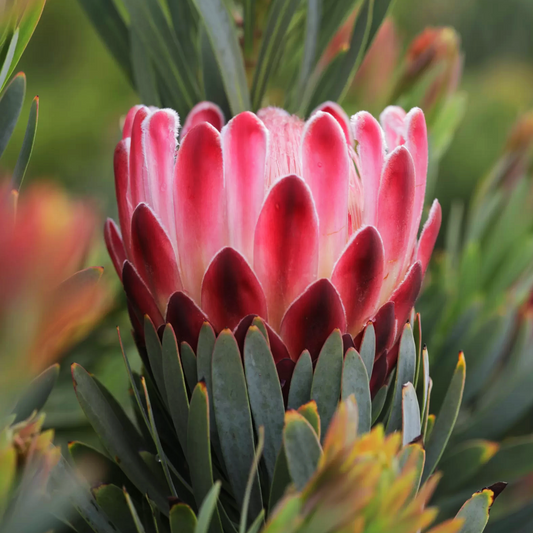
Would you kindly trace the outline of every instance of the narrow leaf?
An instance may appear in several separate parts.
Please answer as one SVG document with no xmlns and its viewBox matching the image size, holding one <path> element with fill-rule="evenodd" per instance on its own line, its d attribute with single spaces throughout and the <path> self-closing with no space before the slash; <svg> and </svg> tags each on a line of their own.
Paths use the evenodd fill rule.
<svg viewBox="0 0 533 533">
<path fill-rule="evenodd" d="M 315 472 L 322 453 L 318 437 L 309 422 L 301 415 L 294 411 L 288 411 L 285 416 L 285 426 L 283 434 L 283 439 L 288 467 L 291 477 L 295 484 L 297 489 L 301 491 Z"/>
<path fill-rule="evenodd" d="M 26 172 L 33 149 L 37 127 L 38 120 L 39 98 L 37 95 L 33 101 L 22 146 L 15 168 L 13 172 L 11 188 L 14 190 L 19 191 Z"/>
<path fill-rule="evenodd" d="M 232 333 L 228 330 L 224 330 L 219 336 L 214 347 L 212 366 L 212 379 L 213 399 L 216 423 L 225 465 L 238 504 L 242 506 L 244 498 L 249 471 L 253 463 L 255 452 L 251 415 L 243 367 L 237 343 Z M 250 505 L 250 514 L 255 518 L 262 508 L 262 502 L 258 479 L 256 479 Z"/>
<path fill-rule="evenodd" d="M 263 425 L 265 434 L 264 450 L 263 455 L 270 481 L 272 480 L 277 456 L 281 447 L 285 410 L 281 388 L 273 357 L 265 337 L 257 327 L 251 325 L 246 336 L 244 347 L 244 360 L 249 399 L 256 431 Z"/>
<path fill-rule="evenodd" d="M 416 438 L 421 436 L 420 408 L 419 407 L 415 391 L 412 383 L 406 383 L 402 389 L 402 442 L 404 447 Z"/>
<path fill-rule="evenodd" d="M 316 401 L 321 421 L 321 434 L 323 440 L 340 399 L 343 363 L 343 343 L 341 334 L 339 330 L 335 330 L 328 338 L 324 344 L 318 358 L 312 384 L 311 395 L 311 399 Z"/>
<path fill-rule="evenodd" d="M 206 386 L 203 382 L 199 382 L 194 390 L 191 401 L 188 428 L 188 441 L 187 445 L 188 453 L 188 461 L 194 494 L 198 507 L 200 507 L 214 486 L 210 444 L 209 437 L 209 406 Z M 218 511 L 214 510 L 214 515 L 210 530 L 211 533 L 222 532 L 222 528 Z"/>
<path fill-rule="evenodd" d="M 430 434 L 426 447 L 427 455 L 423 478 L 424 482 L 433 472 L 439 461 L 446 446 L 455 424 L 461 403 L 464 389 L 466 366 L 464 356 L 461 351 L 457 366 L 451 381 L 443 403 Z"/>
<path fill-rule="evenodd" d="M 205 25 L 207 33 L 217 60 L 232 113 L 235 115 L 250 108 L 250 101 L 243 59 L 237 37 L 237 33 L 232 19 L 224 0 L 193 0 Z"/>
<path fill-rule="evenodd" d="M 0 98 L 0 157 L 2 156 L 7 146 L 12 135 L 21 112 L 26 89 L 26 76 L 22 73 L 18 73 L 5 89 Z"/>
<path fill-rule="evenodd" d="M 342 399 L 346 400 L 352 393 L 355 397 L 358 409 L 358 434 L 367 433 L 371 429 L 372 407 L 369 380 L 365 364 L 360 356 L 354 348 L 349 348 L 345 355 L 343 372 L 342 377 Z"/>
<path fill-rule="evenodd" d="M 402 388 L 404 384 L 414 381 L 416 366 L 416 348 L 412 331 L 411 326 L 407 323 L 404 328 L 400 342 L 399 352 L 395 384 L 392 402 L 391 412 L 387 426 L 387 433 L 400 430 L 402 426 Z"/>
<path fill-rule="evenodd" d="M 187 432 L 189 413 L 189 401 L 181 361 L 179 355 L 176 338 L 173 331 L 172 326 L 168 324 L 165 328 L 163 335 L 162 354 L 162 367 L 165 384 L 165 388 L 167 392 L 167 402 L 169 407 L 169 411 L 182 449 L 185 454 L 187 453 Z"/>
<path fill-rule="evenodd" d="M 216 510 L 217 503 L 221 485 L 219 481 L 217 481 L 210 490 L 200 508 L 198 516 L 198 521 L 195 529 L 195 533 L 208 533 L 210 530 L 210 526 L 212 518 Z"/>
<path fill-rule="evenodd" d="M 296 409 L 308 402 L 311 398 L 311 391 L 313 379 L 313 366 L 310 354 L 306 349 L 301 355 L 296 364 L 291 381 L 288 399 L 288 409 Z"/>
<path fill-rule="evenodd" d="M 103 41 L 117 62 L 122 68 L 130 80 L 134 80 L 131 67 L 128 29 L 118 10 L 117 9 L 113 0 L 79 0 L 83 8 Z"/>
<path fill-rule="evenodd" d="M 167 508 L 167 491 L 152 474 L 141 458 L 137 450 L 132 447 L 135 443 L 130 439 L 128 433 L 111 407 L 94 379 L 80 366 L 75 363 L 72 367 L 72 372 L 76 394 L 79 402 L 90 423 L 102 441 L 108 452 L 115 460 L 120 467 L 142 493 L 148 493 L 161 509 Z"/>
</svg>

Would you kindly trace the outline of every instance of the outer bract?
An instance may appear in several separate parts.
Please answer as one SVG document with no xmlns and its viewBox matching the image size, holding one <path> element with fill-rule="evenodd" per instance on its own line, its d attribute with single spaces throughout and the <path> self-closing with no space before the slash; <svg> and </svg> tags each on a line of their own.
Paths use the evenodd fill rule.
<svg viewBox="0 0 533 533">
<path fill-rule="evenodd" d="M 313 359 L 335 327 L 356 339 L 370 320 L 386 339 L 376 357 L 386 357 L 389 369 L 395 364 L 397 339 L 417 297 L 440 225 L 440 205 L 435 201 L 420 241 L 416 241 L 424 202 L 428 154 L 426 125 L 422 111 L 416 108 L 407 113 L 397 106 L 385 109 L 380 123 L 365 111 L 354 115 L 350 121 L 339 105 L 327 102 L 314 111 L 306 122 L 276 107 L 241 113 L 224 125 L 223 113 L 213 104 L 203 102 L 194 108 L 186 120 L 178 146 L 179 116 L 172 110 L 137 106 L 127 114 L 122 138 L 115 151 L 115 178 L 121 233 L 112 219 L 107 221 L 105 231 L 107 245 L 128 297 L 133 324 L 141 338 L 143 316 L 148 314 L 157 328 L 170 321 L 180 341 L 187 341 L 195 348 L 200 327 L 207 319 L 218 333 L 227 327 L 235 330 L 244 319 L 248 325 L 252 314 L 267 320 L 270 338 L 283 341 L 293 362 L 308 348 Z"/>
</svg>

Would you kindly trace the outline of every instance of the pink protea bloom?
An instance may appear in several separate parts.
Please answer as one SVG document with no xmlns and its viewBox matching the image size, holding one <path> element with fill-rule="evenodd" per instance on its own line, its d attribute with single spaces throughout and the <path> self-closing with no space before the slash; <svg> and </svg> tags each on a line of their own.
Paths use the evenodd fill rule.
<svg viewBox="0 0 533 533">
<path fill-rule="evenodd" d="M 231 327 L 239 340 L 255 315 L 266 321 L 276 362 L 286 358 L 295 362 L 305 348 L 316 358 L 324 341 L 335 328 L 356 338 L 371 319 L 376 324 L 378 356 L 392 349 L 415 303 L 440 225 L 440 205 L 435 201 L 419 242 L 417 236 L 423 208 L 428 155 L 425 119 L 421 109 L 386 108 L 381 117 L 382 126 L 366 111 L 354 115 L 350 121 L 338 104 L 325 103 L 306 122 L 277 108 L 241 113 L 224 125 L 223 115 L 214 104 L 201 103 L 188 116 L 177 148 L 179 117 L 173 110 L 136 107 L 129 112 L 115 155 L 116 194 L 122 235 L 113 221 L 108 220 L 105 231 L 107 245 L 128 297 L 134 326 L 142 336 L 142 317 L 148 314 L 156 327 L 171 322 L 179 341 L 186 341 L 195 349 L 201 324 L 208 320 L 216 331 Z"/>
</svg>

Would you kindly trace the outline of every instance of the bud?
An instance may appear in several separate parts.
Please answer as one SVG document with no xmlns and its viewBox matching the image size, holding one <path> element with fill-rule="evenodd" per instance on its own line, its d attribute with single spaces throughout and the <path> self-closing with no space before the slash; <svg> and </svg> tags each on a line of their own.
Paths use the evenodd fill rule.
<svg viewBox="0 0 533 533">
<path fill-rule="evenodd" d="M 419 105 L 427 112 L 437 104 L 439 100 L 446 98 L 455 92 L 458 86 L 462 71 L 463 57 L 460 51 L 460 37 L 452 27 L 440 27 L 434 28 L 430 27 L 425 29 L 422 33 L 415 38 L 408 49 L 404 62 L 401 75 L 396 90 L 397 96 L 412 89 L 416 84 L 423 83 L 423 95 Z"/>
</svg>

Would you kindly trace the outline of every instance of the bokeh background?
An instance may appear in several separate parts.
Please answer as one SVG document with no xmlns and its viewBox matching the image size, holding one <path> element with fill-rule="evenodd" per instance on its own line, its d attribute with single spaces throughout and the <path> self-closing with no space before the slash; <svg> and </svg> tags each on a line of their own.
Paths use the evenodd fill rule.
<svg viewBox="0 0 533 533">
<path fill-rule="evenodd" d="M 107 51 L 76 0 L 49 0 L 40 23 L 20 63 L 20 68 L 28 76 L 28 100 L 24 113 L 29 113 L 30 95 L 39 94 L 41 103 L 39 128 L 34 153 L 28 173 L 28 180 L 51 179 L 61 183 L 74 193 L 90 195 L 97 201 L 103 215 L 112 214 L 114 209 L 112 163 L 112 153 L 119 134 L 119 119 L 138 99 L 121 71 Z M 398 0 L 393 11 L 401 42 L 406 44 L 426 26 L 451 25 L 459 32 L 465 57 L 464 72 L 460 89 L 468 95 L 467 111 L 450 148 L 440 166 L 437 193 L 446 213 L 453 198 L 468 199 L 475 184 L 496 160 L 509 129 L 518 116 L 533 107 L 533 33 L 530 28 L 533 17 L 533 1 L 527 0 Z M 24 132 L 25 121 L 21 120 L 15 136 L 2 162 L 6 170 L 13 168 Z"/>
</svg>

